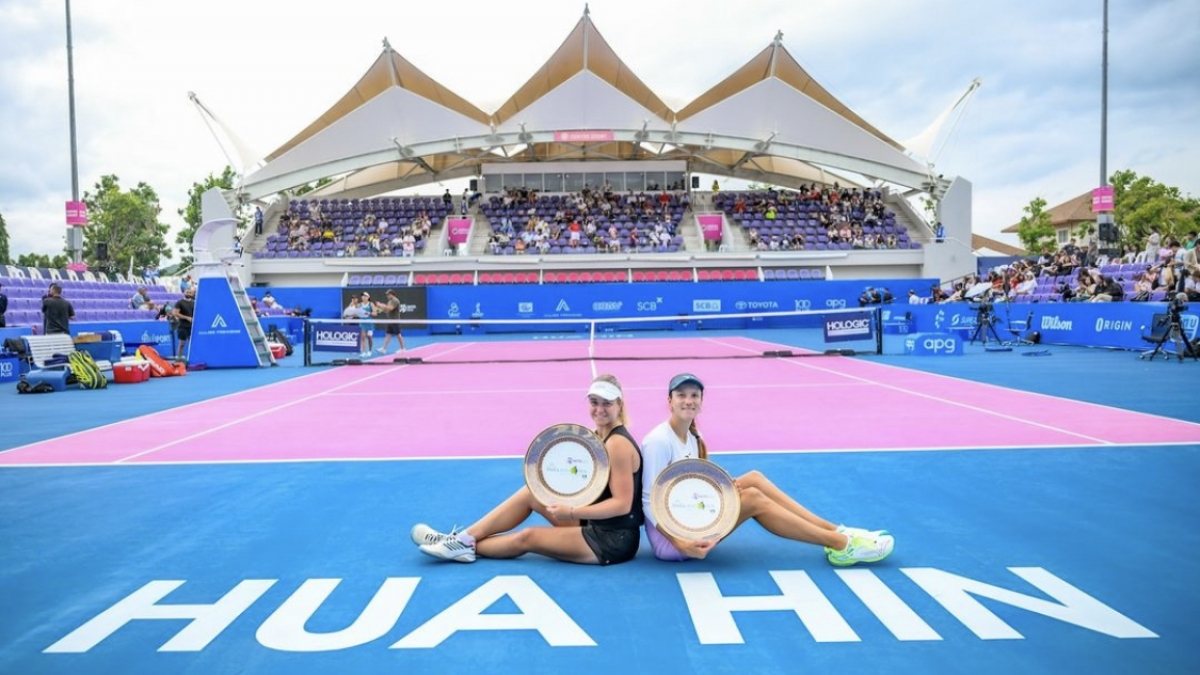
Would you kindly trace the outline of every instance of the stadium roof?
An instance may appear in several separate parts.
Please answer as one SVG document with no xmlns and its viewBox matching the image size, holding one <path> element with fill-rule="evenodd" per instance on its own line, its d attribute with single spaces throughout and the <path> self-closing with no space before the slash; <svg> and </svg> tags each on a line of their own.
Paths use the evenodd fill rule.
<svg viewBox="0 0 1200 675">
<path fill-rule="evenodd" d="M 243 177 L 242 197 L 252 200 L 329 177 L 335 181 L 318 192 L 358 198 L 444 180 L 479 175 L 483 164 L 510 162 L 583 161 L 686 160 L 693 171 L 786 186 L 829 180 L 823 169 L 832 168 L 909 187 L 919 187 L 930 181 L 926 168 L 906 155 L 902 146 L 864 120 L 817 83 L 784 48 L 781 34 L 747 63 L 680 110 L 672 110 L 619 57 L 596 28 L 586 8 L 582 17 L 550 59 L 498 109 L 488 113 L 422 72 L 385 42 L 383 52 L 342 98 L 307 127 L 265 158 L 265 165 Z"/>
</svg>

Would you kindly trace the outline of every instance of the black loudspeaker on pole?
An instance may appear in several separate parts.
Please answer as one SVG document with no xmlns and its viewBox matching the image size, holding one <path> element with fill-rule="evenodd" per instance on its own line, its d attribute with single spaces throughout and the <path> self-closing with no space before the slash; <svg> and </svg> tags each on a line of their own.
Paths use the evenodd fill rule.
<svg viewBox="0 0 1200 675">
<path fill-rule="evenodd" d="M 103 242 L 97 243 L 95 248 L 96 258 L 99 261 L 108 261 L 108 244 Z"/>
<path fill-rule="evenodd" d="M 691 188 L 694 190 L 699 189 L 700 185 L 700 180 L 699 176 L 692 175 L 691 180 Z"/>
<path fill-rule="evenodd" d="M 478 180 L 473 178 L 469 182 L 469 191 L 473 193 L 478 192 Z"/>
</svg>

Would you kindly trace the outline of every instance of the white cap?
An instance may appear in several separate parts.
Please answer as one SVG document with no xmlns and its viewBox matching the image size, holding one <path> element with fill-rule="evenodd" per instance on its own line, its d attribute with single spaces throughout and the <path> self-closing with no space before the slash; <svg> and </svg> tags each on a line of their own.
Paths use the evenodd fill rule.
<svg viewBox="0 0 1200 675">
<path fill-rule="evenodd" d="M 590 396 L 597 396 L 608 401 L 613 401 L 623 396 L 620 388 L 610 382 L 602 380 L 595 380 L 591 385 L 587 393 Z"/>
</svg>

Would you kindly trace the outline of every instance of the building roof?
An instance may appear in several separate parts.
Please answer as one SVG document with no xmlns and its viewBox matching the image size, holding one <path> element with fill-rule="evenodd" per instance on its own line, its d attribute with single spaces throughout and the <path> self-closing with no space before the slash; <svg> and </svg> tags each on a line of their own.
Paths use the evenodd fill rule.
<svg viewBox="0 0 1200 675">
<path fill-rule="evenodd" d="M 977 234 L 972 234 L 972 250 L 977 253 L 984 252 L 992 252 L 1000 255 L 1011 256 L 1024 256 L 1028 253 L 1022 248 L 1015 246 Z"/>
<path fill-rule="evenodd" d="M 1094 221 L 1096 216 L 1092 210 L 1092 197 L 1091 190 L 1047 210 L 1051 220 L 1051 225 L 1056 228 L 1068 227 L 1077 223 L 1088 221 Z M 1019 226 L 1019 222 L 1002 229 L 1001 233 L 1017 233 Z"/>
<path fill-rule="evenodd" d="M 335 180 L 320 193 L 359 197 L 445 180 L 481 174 L 481 165 L 498 162 L 620 160 L 686 160 L 699 171 L 794 187 L 824 175 L 826 167 L 915 188 L 930 180 L 926 168 L 905 154 L 903 147 L 841 103 L 807 73 L 783 46 L 781 34 L 740 68 L 681 109 L 674 111 L 623 62 L 596 28 L 586 7 L 582 17 L 542 67 L 495 111 L 486 112 L 432 78 L 384 43 L 383 52 L 343 97 L 318 118 L 266 157 L 265 165 L 242 178 L 241 193 L 251 200 L 326 178 Z"/>
</svg>

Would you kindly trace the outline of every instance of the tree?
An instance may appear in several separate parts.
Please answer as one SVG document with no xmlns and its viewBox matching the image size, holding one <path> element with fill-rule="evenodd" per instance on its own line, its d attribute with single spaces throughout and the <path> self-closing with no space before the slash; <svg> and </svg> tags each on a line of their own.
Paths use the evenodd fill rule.
<svg viewBox="0 0 1200 675">
<path fill-rule="evenodd" d="M 2 214 L 0 214 L 0 265 L 10 264 L 10 250 L 9 246 L 10 242 L 6 224 Z"/>
<path fill-rule="evenodd" d="M 86 192 L 83 201 L 88 205 L 89 225 L 84 228 L 84 259 L 91 267 L 122 272 L 132 267 L 137 270 L 150 266 L 158 266 L 162 257 L 170 258 L 172 254 L 166 244 L 167 225 L 158 221 L 161 211 L 155 191 L 144 183 L 139 183 L 133 190 L 121 191 L 117 175 L 104 175 L 96 185 L 94 193 Z M 100 261 L 97 257 L 99 244 L 106 245 L 107 261 Z"/>
<path fill-rule="evenodd" d="M 193 255 L 192 244 L 196 231 L 202 224 L 203 217 L 201 203 L 202 195 L 210 189 L 215 188 L 223 190 L 233 189 L 236 175 L 232 167 L 226 166 L 220 176 L 216 177 L 210 173 L 201 183 L 194 183 L 192 187 L 188 192 L 188 203 L 186 207 L 177 211 L 185 223 L 185 227 L 177 233 L 175 242 L 181 255 L 181 267 L 185 268 L 191 265 L 193 261 Z M 247 224 L 245 214 L 238 214 L 240 231 Z"/>
<path fill-rule="evenodd" d="M 18 257 L 15 264 L 24 267 L 31 267 L 47 269 L 63 269 L 71 260 L 64 254 L 60 254 L 52 258 L 45 254 L 28 253 Z"/>
<path fill-rule="evenodd" d="M 1025 249 L 1033 253 L 1052 253 L 1057 247 L 1056 233 L 1051 221 L 1050 213 L 1045 210 L 1046 200 L 1038 196 L 1022 209 L 1027 214 L 1021 218 L 1018 224 L 1017 233 Z"/>
<path fill-rule="evenodd" d="M 1200 201 L 1194 198 L 1181 196 L 1178 188 L 1158 183 L 1147 176 L 1138 176 L 1133 170 L 1122 170 L 1113 174 L 1110 181 L 1114 191 L 1114 219 L 1120 228 L 1122 244 L 1129 250 L 1138 250 L 1144 247 L 1144 242 L 1151 231 L 1157 231 L 1164 242 L 1174 239 L 1180 239 L 1188 232 L 1200 230 Z"/>
</svg>

